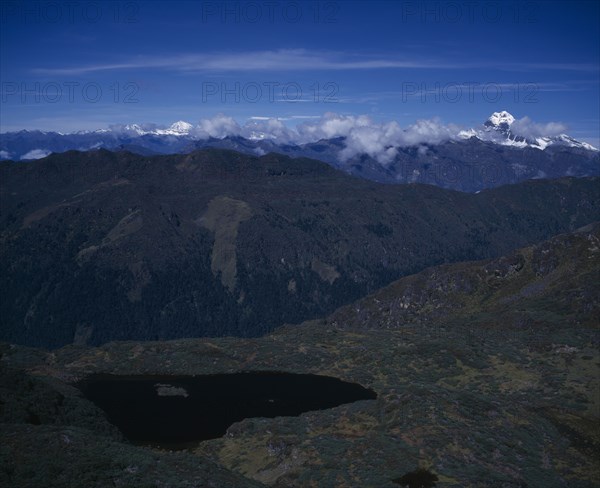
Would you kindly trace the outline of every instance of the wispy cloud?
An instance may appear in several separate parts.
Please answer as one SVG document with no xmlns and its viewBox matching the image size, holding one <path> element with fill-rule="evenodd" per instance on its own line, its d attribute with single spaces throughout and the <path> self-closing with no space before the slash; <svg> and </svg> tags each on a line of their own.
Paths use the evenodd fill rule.
<svg viewBox="0 0 600 488">
<path fill-rule="evenodd" d="M 35 72 L 41 74 L 54 74 L 71 75 L 93 73 L 104 71 L 147 69 L 167 69 L 181 71 L 275 71 L 336 70 L 352 70 L 402 68 L 430 68 L 439 67 L 440 63 L 433 60 L 413 60 L 397 58 L 359 56 L 336 52 L 314 52 L 303 49 L 283 49 L 277 50 L 236 53 L 217 53 L 185 54 L 177 56 L 161 57 L 139 57 L 119 63 L 109 63 L 59 68 L 36 68 Z"/>
<path fill-rule="evenodd" d="M 141 56 L 116 63 L 101 63 L 67 67 L 37 68 L 33 70 L 36 74 L 55 75 L 79 75 L 102 72 L 148 69 L 159 69 L 186 72 L 198 72 L 202 71 L 219 72 L 296 71 L 323 71 L 391 69 L 442 69 L 453 70 L 479 68 L 520 71 L 543 71 L 547 70 L 566 71 L 599 72 L 598 64 L 590 63 L 516 63 L 464 62 L 460 60 L 451 62 L 439 59 L 411 58 L 404 56 L 387 54 L 379 56 L 350 54 L 345 52 L 311 51 L 304 49 L 281 49 L 273 50 L 235 53 L 223 52 L 192 54 L 182 54 L 174 56 Z"/>
</svg>

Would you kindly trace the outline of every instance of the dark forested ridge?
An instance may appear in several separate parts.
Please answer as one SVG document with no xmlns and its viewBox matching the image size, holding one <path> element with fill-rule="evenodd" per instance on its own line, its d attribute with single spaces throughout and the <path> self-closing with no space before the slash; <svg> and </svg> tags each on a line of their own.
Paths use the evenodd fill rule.
<svg viewBox="0 0 600 488">
<path fill-rule="evenodd" d="M 181 155 L 147 157 L 124 152 L 67 152 L 26 164 L 0 162 L 0 249 L 1 340 L 54 348 L 72 342 L 97 344 L 116 339 L 161 339 L 195 336 L 257 336 L 285 323 L 295 323 L 330 312 L 402 276 L 440 263 L 493 257 L 599 219 L 600 186 L 597 178 L 536 180 L 470 195 L 423 185 L 382 185 L 348 176 L 321 162 L 272 154 L 260 157 L 213 149 Z"/>
</svg>

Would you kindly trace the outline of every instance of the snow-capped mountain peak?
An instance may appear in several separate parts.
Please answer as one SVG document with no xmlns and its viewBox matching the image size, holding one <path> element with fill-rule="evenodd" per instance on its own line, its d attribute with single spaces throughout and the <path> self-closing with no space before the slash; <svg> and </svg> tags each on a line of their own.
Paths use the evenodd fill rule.
<svg viewBox="0 0 600 488">
<path fill-rule="evenodd" d="M 122 128 L 127 132 L 134 133 L 139 136 L 146 135 L 163 135 L 184 136 L 188 136 L 194 127 L 192 124 L 184 121 L 177 121 L 167 128 L 166 129 L 152 128 L 145 128 L 138 124 L 128 124 Z"/>
<path fill-rule="evenodd" d="M 544 139 L 551 139 L 553 142 L 562 144 L 569 147 L 573 147 L 585 149 L 589 151 L 598 151 L 597 148 L 585 142 L 579 141 L 565 134 L 561 134 L 552 138 L 541 138 Z"/>
<path fill-rule="evenodd" d="M 124 127 L 125 132 L 126 131 L 130 131 L 138 134 L 139 135 L 144 135 L 146 132 L 137 124 L 129 124 Z"/>
<path fill-rule="evenodd" d="M 575 139 L 565 134 L 561 134 L 554 136 L 532 137 L 526 137 L 511 129 L 511 127 L 516 120 L 514 116 L 505 110 L 500 112 L 495 112 L 483 123 L 483 129 L 467 129 L 459 131 L 457 135 L 459 139 L 467 140 L 473 138 L 506 146 L 511 146 L 519 148 L 532 148 L 543 150 L 550 146 L 561 146 L 582 149 L 589 151 L 598 152 L 598 149 L 587 143 Z"/>
<path fill-rule="evenodd" d="M 166 130 L 174 133 L 183 134 L 189 134 L 189 132 L 193 129 L 193 125 L 187 122 L 183 121 L 180 120 L 172 124 L 172 125 Z"/>
<path fill-rule="evenodd" d="M 513 115 L 506 111 L 502 111 L 498 112 L 494 112 L 487 120 L 484 125 L 489 126 L 500 128 L 508 128 L 515 120 Z"/>
</svg>

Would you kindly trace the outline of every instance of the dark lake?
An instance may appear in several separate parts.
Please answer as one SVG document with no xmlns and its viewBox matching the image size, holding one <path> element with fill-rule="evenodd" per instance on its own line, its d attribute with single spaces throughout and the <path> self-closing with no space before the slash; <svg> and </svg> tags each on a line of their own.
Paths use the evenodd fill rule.
<svg viewBox="0 0 600 488">
<path fill-rule="evenodd" d="M 200 441 L 221 437 L 230 425 L 245 418 L 258 417 L 297 416 L 304 412 L 325 409 L 360 400 L 375 399 L 376 393 L 359 385 L 327 376 L 273 372 L 243 372 L 245 373 L 192 376 L 140 376 L 92 375 L 76 384 L 85 396 L 106 412 L 109 421 L 118 427 L 131 442 L 173 449 L 180 449 L 192 446 Z"/>
</svg>

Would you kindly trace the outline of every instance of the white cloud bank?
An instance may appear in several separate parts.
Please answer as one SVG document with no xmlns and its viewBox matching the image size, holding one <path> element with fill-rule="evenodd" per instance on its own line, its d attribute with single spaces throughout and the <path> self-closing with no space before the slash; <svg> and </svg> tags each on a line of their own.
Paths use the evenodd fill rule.
<svg viewBox="0 0 600 488">
<path fill-rule="evenodd" d="M 248 120 L 242 127 L 230 117 L 220 114 L 210 119 L 202 119 L 192 133 L 199 138 L 235 136 L 240 135 L 245 138 L 271 140 L 279 144 L 301 144 L 339 137 L 344 137 L 346 146 L 340 153 L 339 158 L 343 162 L 359 154 L 367 154 L 376 159 L 382 164 L 388 164 L 396 156 L 398 147 L 417 146 L 421 144 L 436 144 L 449 140 L 458 138 L 459 127 L 452 125 L 443 125 L 439 119 L 421 120 L 403 129 L 396 121 L 377 123 L 365 115 L 358 116 L 344 115 L 328 112 L 316 120 L 305 121 L 292 128 L 288 127 L 281 119 L 255 116 Z"/>
<path fill-rule="evenodd" d="M 111 125 L 110 132 L 123 133 L 134 136 L 148 134 L 163 134 L 178 137 L 184 135 L 200 140 L 215 138 L 221 139 L 230 136 L 239 136 L 252 140 L 271 141 L 276 144 L 305 144 L 340 137 L 344 137 L 344 147 L 338 154 L 339 161 L 343 163 L 359 155 L 367 154 L 383 165 L 391 163 L 397 155 L 399 148 L 416 147 L 421 155 L 427 152 L 427 145 L 434 145 L 453 140 L 463 140 L 473 136 L 483 139 L 503 143 L 505 136 L 497 131 L 485 128 L 464 130 L 455 124 L 445 124 L 438 118 L 416 120 L 412 125 L 401 127 L 397 121 L 377 122 L 367 115 L 346 115 L 329 112 L 319 116 L 293 116 L 281 118 L 258 116 L 251 117 L 242 125 L 229 115 L 221 114 L 202 119 L 195 125 L 180 121 L 167 128 L 155 124 Z M 564 133 L 566 126 L 559 122 L 537 123 L 526 117 L 513 121 L 511 131 L 532 141 L 541 137 L 553 137 Z M 38 159 L 46 156 L 51 152 L 44 149 L 35 149 L 22 156 L 21 159 Z M 285 123 L 290 120 L 301 120 L 296 126 L 290 127 Z M 259 147 L 256 154 L 262 154 L 265 150 Z"/>
<path fill-rule="evenodd" d="M 530 139 L 535 139 L 541 137 L 550 137 L 557 136 L 564 133 L 567 129 L 566 125 L 555 122 L 551 122 L 544 124 L 535 123 L 528 117 L 527 116 L 514 121 L 510 128 L 513 133 L 520 136 Z"/>
<path fill-rule="evenodd" d="M 502 143 L 503 135 L 494 130 L 478 129 L 462 130 L 459 126 L 452 124 L 444 124 L 439 118 L 421 119 L 403 128 L 396 121 L 384 122 L 377 122 L 367 115 L 346 115 L 328 112 L 320 116 L 294 116 L 283 118 L 256 116 L 250 117 L 242 126 L 233 118 L 223 114 L 218 114 L 211 118 L 202 119 L 194 126 L 180 121 L 174 125 L 189 126 L 189 135 L 197 139 L 222 138 L 229 136 L 239 136 L 253 140 L 270 140 L 277 144 L 304 144 L 332 138 L 343 137 L 345 146 L 338 154 L 340 162 L 345 162 L 358 155 L 366 154 L 376 159 L 380 164 L 387 165 L 397 156 L 398 148 L 409 147 L 418 147 L 419 153 L 424 155 L 427 145 L 439 144 L 447 141 L 464 139 L 473 136 Z M 511 128 L 512 133 L 533 140 L 540 137 L 553 137 L 564 133 L 566 126 L 561 123 L 553 122 L 542 124 L 534 122 L 526 116 L 513 122 Z M 139 130 L 144 131 L 158 129 L 165 132 L 153 123 L 129 126 L 112 126 L 111 130 L 134 131 Z M 294 127 L 288 127 L 284 121 L 293 120 L 303 120 Z"/>
<path fill-rule="evenodd" d="M 34 149 L 21 156 L 20 160 L 29 160 L 40 159 L 45 157 L 52 153 L 51 152 L 51 151 L 44 149 Z"/>
<path fill-rule="evenodd" d="M 199 123 L 193 134 L 200 138 L 205 139 L 209 137 L 219 138 L 223 138 L 227 136 L 236 136 L 241 134 L 241 129 L 238 123 L 231 117 L 226 116 L 222 114 L 219 114 L 210 119 L 202 119 Z"/>
</svg>

